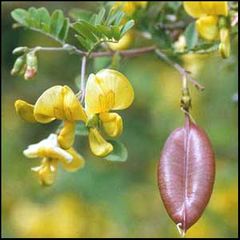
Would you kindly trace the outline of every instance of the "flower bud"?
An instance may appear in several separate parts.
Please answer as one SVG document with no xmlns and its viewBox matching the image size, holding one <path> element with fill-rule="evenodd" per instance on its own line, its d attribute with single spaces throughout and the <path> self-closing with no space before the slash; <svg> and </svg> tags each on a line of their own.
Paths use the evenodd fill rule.
<svg viewBox="0 0 240 240">
<path fill-rule="evenodd" d="M 27 47 L 18 47 L 14 49 L 12 53 L 16 55 L 26 53 L 28 49 Z"/>
<path fill-rule="evenodd" d="M 15 76 L 16 75 L 20 72 L 25 63 L 25 56 L 21 56 L 17 58 L 15 62 L 12 70 L 11 71 L 11 75 Z"/>
<path fill-rule="evenodd" d="M 219 19 L 218 23 L 219 29 L 226 28 L 227 28 L 229 24 L 228 23 L 228 19 L 226 17 L 222 16 L 220 16 Z"/>
<path fill-rule="evenodd" d="M 34 52 L 31 52 L 27 54 L 27 58 L 26 62 L 27 64 L 27 68 L 24 75 L 25 80 L 29 80 L 33 78 L 36 75 L 37 71 L 38 64 L 37 63 L 37 58 Z"/>
<path fill-rule="evenodd" d="M 229 29 L 225 28 L 222 28 L 220 31 L 220 39 L 221 43 L 219 45 L 219 51 L 222 57 L 224 58 L 228 58 L 230 55 L 231 46 L 230 41 L 230 36 Z"/>
</svg>

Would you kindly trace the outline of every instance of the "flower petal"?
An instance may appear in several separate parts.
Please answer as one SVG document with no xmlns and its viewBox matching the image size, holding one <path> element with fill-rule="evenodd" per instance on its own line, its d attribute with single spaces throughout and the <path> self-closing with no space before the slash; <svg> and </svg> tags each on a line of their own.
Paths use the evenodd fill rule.
<svg viewBox="0 0 240 240">
<path fill-rule="evenodd" d="M 71 121 L 78 120 L 86 120 L 86 116 L 84 111 L 79 101 L 70 88 L 66 86 L 55 86 L 48 89 L 40 96 L 35 105 L 34 112 L 36 120 L 42 123 L 47 123 L 52 121 L 55 119 L 67 120 Z"/>
<path fill-rule="evenodd" d="M 56 119 L 62 119 L 64 118 L 64 114 L 62 106 L 63 101 L 62 86 L 55 86 L 46 90 L 38 99 L 35 105 L 34 112 L 35 117 L 37 121 L 43 123 L 47 123 L 52 121 Z"/>
<path fill-rule="evenodd" d="M 106 134 L 110 136 L 111 137 L 115 137 L 119 136 L 122 132 L 123 127 L 123 123 L 122 119 L 120 115 L 116 113 L 101 113 L 100 112 L 99 117 L 102 122 L 102 125 Z"/>
<path fill-rule="evenodd" d="M 36 121 L 33 114 L 34 106 L 35 105 L 32 105 L 22 100 L 19 100 L 15 101 L 15 107 L 16 111 L 22 119 L 23 119 L 29 122 L 36 122 Z"/>
<path fill-rule="evenodd" d="M 215 1 L 217 2 L 212 1 L 208 1 L 204 2 L 205 1 L 200 2 L 196 1 L 197 2 L 192 2 L 184 1 L 183 4 L 185 11 L 191 16 L 195 18 L 198 18 L 207 15 L 222 15 L 227 16 L 228 14 L 228 6 L 227 1 Z"/>
<path fill-rule="evenodd" d="M 95 128 L 90 128 L 89 136 L 89 140 L 90 148 L 93 154 L 100 157 L 103 157 L 107 155 L 113 150 L 113 146 L 109 143 L 100 135 L 99 131 Z"/>
<path fill-rule="evenodd" d="M 64 121 L 64 126 L 61 130 L 58 136 L 58 142 L 60 146 L 64 149 L 68 149 L 73 145 L 75 137 L 75 122 L 69 121 Z"/>
<path fill-rule="evenodd" d="M 116 2 L 115 2 L 112 8 L 114 9 L 118 9 L 122 10 L 125 14 L 130 15 L 131 15 L 135 12 L 136 8 L 136 4 L 135 6 L 134 2 L 129 2 L 131 1 L 124 2 L 118 1 Z"/>
<path fill-rule="evenodd" d="M 218 21 L 218 17 L 214 16 L 207 16 L 199 18 L 196 22 L 196 28 L 201 37 L 207 40 L 211 41 L 219 39 Z"/>
<path fill-rule="evenodd" d="M 67 151 L 73 158 L 71 162 L 63 161 L 65 160 L 61 161 L 63 165 L 63 168 L 68 171 L 75 171 L 79 169 L 79 168 L 83 168 L 85 164 L 85 161 L 83 157 L 72 148 L 68 149 Z"/>
<path fill-rule="evenodd" d="M 124 75 L 119 72 L 115 70 L 109 69 L 104 69 L 100 71 L 95 75 L 91 74 L 89 77 L 86 88 L 86 93 L 85 102 L 87 114 L 91 115 L 96 113 L 107 112 L 112 109 L 113 110 L 117 110 L 124 109 L 130 106 L 133 101 L 134 97 L 134 92 L 132 87 L 128 79 Z"/>
<path fill-rule="evenodd" d="M 228 14 L 228 5 L 227 1 L 208 1 L 204 2 L 200 2 L 201 7 L 204 12 L 208 15 L 222 15 L 227 16 Z"/>
<path fill-rule="evenodd" d="M 63 90 L 64 100 L 63 105 L 65 116 L 66 119 L 70 121 L 79 120 L 81 120 L 86 121 L 87 117 L 86 118 L 86 114 L 80 102 L 77 98 L 76 96 L 71 89 L 67 86 L 63 86 Z"/>
<path fill-rule="evenodd" d="M 50 160 L 46 158 L 44 158 L 40 167 L 38 171 L 37 169 L 39 180 L 41 185 L 46 186 L 52 185 L 53 184 L 56 177 L 57 167 L 57 161 L 55 160 Z M 33 171 L 35 170 L 33 169 L 32 169 Z"/>
<path fill-rule="evenodd" d="M 26 157 L 31 158 L 44 157 L 61 160 L 65 160 L 69 162 L 71 162 L 73 157 L 66 151 L 60 148 L 57 141 L 57 135 L 55 134 L 50 134 L 48 138 L 43 140 L 38 143 L 30 145 L 29 145 L 27 149 L 23 151 L 23 153 Z"/>
<path fill-rule="evenodd" d="M 184 1 L 183 4 L 185 11 L 191 16 L 195 18 L 198 18 L 202 16 L 206 15 L 206 14 L 202 8 L 201 6 L 201 2 L 197 1 L 196 2 L 192 1 Z"/>
</svg>

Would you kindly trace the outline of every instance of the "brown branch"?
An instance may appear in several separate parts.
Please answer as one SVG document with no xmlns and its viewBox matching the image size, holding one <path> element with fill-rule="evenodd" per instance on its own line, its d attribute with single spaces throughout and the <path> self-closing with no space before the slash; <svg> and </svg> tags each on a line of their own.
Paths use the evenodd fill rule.
<svg viewBox="0 0 240 240">
<path fill-rule="evenodd" d="M 181 75 L 186 77 L 188 81 L 189 80 L 198 90 L 204 90 L 204 86 L 203 86 L 191 77 L 190 72 L 188 71 L 180 65 L 179 64 L 174 62 L 168 58 L 165 54 L 158 49 L 156 49 L 155 52 L 157 55 L 159 57 L 170 65 L 174 67 Z"/>
<path fill-rule="evenodd" d="M 204 87 L 199 83 L 191 77 L 190 72 L 185 69 L 180 65 L 176 63 L 171 60 L 161 51 L 154 45 L 153 46 L 137 48 L 128 50 L 123 50 L 118 52 L 121 56 L 126 57 L 134 57 L 155 51 L 158 57 L 159 57 L 166 62 L 175 68 L 182 76 L 186 76 L 189 81 L 199 90 L 204 90 Z M 94 58 L 108 56 L 112 56 L 116 53 L 114 51 L 110 51 L 92 52 L 89 56 L 89 53 L 81 50 L 77 48 L 74 46 L 66 44 L 62 47 L 36 47 L 29 50 L 40 51 L 67 51 L 72 54 L 76 54 L 85 57 Z"/>
</svg>

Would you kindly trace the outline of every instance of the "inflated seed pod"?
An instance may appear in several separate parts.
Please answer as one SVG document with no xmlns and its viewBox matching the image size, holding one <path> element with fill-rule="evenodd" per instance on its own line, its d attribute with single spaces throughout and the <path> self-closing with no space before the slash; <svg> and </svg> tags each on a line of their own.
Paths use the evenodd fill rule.
<svg viewBox="0 0 240 240">
<path fill-rule="evenodd" d="M 213 189 L 215 174 L 215 163 L 213 150 L 207 135 L 204 131 L 191 121 L 188 115 L 185 116 L 185 126 L 172 132 L 166 142 L 162 152 L 158 167 L 158 184 L 162 200 L 167 211 L 170 217 L 176 224 L 178 228 L 184 233 L 199 219 L 207 205 Z"/>
</svg>

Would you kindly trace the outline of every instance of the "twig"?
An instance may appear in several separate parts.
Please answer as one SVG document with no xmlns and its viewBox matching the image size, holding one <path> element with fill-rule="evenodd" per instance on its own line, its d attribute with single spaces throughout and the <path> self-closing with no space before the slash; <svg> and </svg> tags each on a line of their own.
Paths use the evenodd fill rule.
<svg viewBox="0 0 240 240">
<path fill-rule="evenodd" d="M 189 72 L 177 63 L 176 63 L 171 60 L 162 52 L 158 49 L 155 49 L 155 52 L 157 55 L 159 57 L 172 66 L 183 76 L 185 76 L 187 79 L 188 80 L 199 90 L 204 90 L 204 86 L 203 86 L 191 77 L 190 72 Z"/>
<path fill-rule="evenodd" d="M 155 51 L 155 52 L 159 57 L 172 66 L 182 75 L 187 77 L 188 80 L 191 81 L 198 90 L 204 90 L 204 87 L 191 77 L 190 73 L 188 71 L 178 64 L 169 59 L 165 54 L 158 49 L 157 49 L 155 45 L 152 46 L 139 48 L 138 48 L 127 50 L 119 51 L 118 54 L 124 57 L 134 57 Z M 29 50 L 33 51 L 34 49 L 35 53 L 37 51 L 67 51 L 71 54 L 76 54 L 85 57 L 94 58 L 108 56 L 112 56 L 116 53 L 114 51 L 110 51 L 92 52 L 89 57 L 89 53 L 81 50 L 77 48 L 74 46 L 67 44 L 66 44 L 62 47 L 41 47 L 39 46 Z"/>
<path fill-rule="evenodd" d="M 29 50 L 32 51 L 56 51 L 66 51 L 72 54 L 76 54 L 82 56 L 87 56 L 90 54 L 87 52 L 83 51 L 79 49 L 74 46 L 67 44 L 66 44 L 62 47 L 41 47 L 39 46 Z M 151 47 L 146 47 L 138 48 L 127 50 L 119 51 L 119 54 L 124 57 L 133 57 L 137 56 L 150 52 L 154 51 L 157 48 L 154 46 L 149 46 Z M 89 57 L 90 58 L 102 57 L 107 56 L 112 56 L 116 53 L 113 51 L 102 51 L 100 52 L 92 52 Z"/>
</svg>

